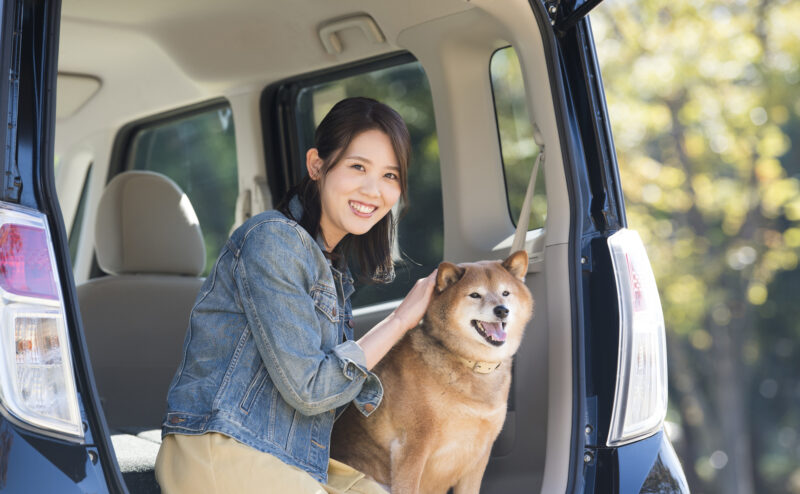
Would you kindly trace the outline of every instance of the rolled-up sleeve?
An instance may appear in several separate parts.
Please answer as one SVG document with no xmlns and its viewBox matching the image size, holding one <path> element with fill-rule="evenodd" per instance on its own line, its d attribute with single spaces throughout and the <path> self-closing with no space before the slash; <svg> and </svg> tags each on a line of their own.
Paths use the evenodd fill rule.
<svg viewBox="0 0 800 494">
<path fill-rule="evenodd" d="M 366 360 L 363 350 L 353 341 L 347 341 L 325 351 L 323 347 L 325 329 L 318 314 L 319 308 L 310 294 L 315 287 L 317 267 L 311 249 L 317 248 L 304 233 L 298 231 L 296 225 L 277 220 L 264 222 L 254 226 L 247 234 L 241 245 L 235 270 L 235 277 L 244 313 L 254 339 L 270 377 L 286 402 L 305 415 L 319 414 L 353 401 L 361 412 L 368 415 L 379 405 L 383 392 L 379 378 L 366 369 Z"/>
</svg>

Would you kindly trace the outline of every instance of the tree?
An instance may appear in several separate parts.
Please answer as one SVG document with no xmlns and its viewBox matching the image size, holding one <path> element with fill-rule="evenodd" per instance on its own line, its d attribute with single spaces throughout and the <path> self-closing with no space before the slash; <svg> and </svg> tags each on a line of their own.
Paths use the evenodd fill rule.
<svg viewBox="0 0 800 494">
<path fill-rule="evenodd" d="M 768 308 L 779 313 L 788 299 L 775 297 L 776 276 L 796 289 L 799 278 L 786 276 L 796 273 L 800 243 L 800 167 L 791 145 L 800 127 L 800 5 L 785 1 L 755 0 L 694 2 L 657 0 L 634 3 L 611 1 L 598 6 L 592 18 L 627 204 L 629 225 L 642 234 L 659 283 L 668 331 L 670 370 L 671 419 L 679 421 L 684 433 L 678 447 L 693 492 L 752 493 L 786 489 L 793 475 L 800 481 L 795 443 L 788 458 L 761 437 L 777 436 L 781 427 L 795 429 L 800 422 L 796 412 L 788 411 L 777 420 L 753 414 L 765 397 L 779 395 L 782 380 L 762 378 L 762 369 L 771 364 L 766 341 L 797 332 L 797 324 L 764 328 Z M 773 367 L 774 372 L 792 375 L 794 370 Z"/>
</svg>

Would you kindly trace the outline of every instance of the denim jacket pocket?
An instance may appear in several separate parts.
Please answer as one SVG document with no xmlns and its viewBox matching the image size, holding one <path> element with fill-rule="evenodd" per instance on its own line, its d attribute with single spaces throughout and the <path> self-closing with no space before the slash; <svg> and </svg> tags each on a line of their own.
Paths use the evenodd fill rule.
<svg viewBox="0 0 800 494">
<path fill-rule="evenodd" d="M 339 322 L 338 321 L 339 314 L 337 312 L 337 297 L 335 289 L 322 283 L 317 283 L 312 288 L 310 294 L 314 302 L 315 307 L 321 312 L 333 323 Z"/>
<path fill-rule="evenodd" d="M 263 388 L 268 378 L 268 373 L 265 366 L 262 363 L 259 367 L 252 380 L 247 388 L 239 405 L 240 409 L 245 413 L 249 413 L 252 404 L 262 391 Z"/>
</svg>

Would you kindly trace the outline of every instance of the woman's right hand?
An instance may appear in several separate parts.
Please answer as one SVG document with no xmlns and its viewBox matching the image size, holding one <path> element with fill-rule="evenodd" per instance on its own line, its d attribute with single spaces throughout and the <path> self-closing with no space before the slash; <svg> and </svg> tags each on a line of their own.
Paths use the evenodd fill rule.
<svg viewBox="0 0 800 494">
<path fill-rule="evenodd" d="M 374 327 L 358 340 L 357 344 L 361 347 L 365 354 L 367 369 L 371 370 L 406 333 L 409 329 L 414 328 L 424 315 L 431 298 L 438 270 L 434 270 L 430 275 L 417 281 L 400 305 L 388 316 Z"/>
<path fill-rule="evenodd" d="M 424 278 L 419 279 L 412 288 L 398 307 L 393 311 L 392 315 L 398 320 L 405 331 L 415 327 L 423 317 L 431 299 L 436 280 L 438 269 L 436 269 L 431 274 Z"/>
</svg>

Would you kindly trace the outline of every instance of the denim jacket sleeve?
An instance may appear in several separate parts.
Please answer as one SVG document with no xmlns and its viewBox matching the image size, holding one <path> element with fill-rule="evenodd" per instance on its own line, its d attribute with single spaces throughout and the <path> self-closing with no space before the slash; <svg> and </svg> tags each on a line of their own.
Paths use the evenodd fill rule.
<svg viewBox="0 0 800 494">
<path fill-rule="evenodd" d="M 235 276 L 245 316 L 268 373 L 284 400 L 304 415 L 314 415 L 334 409 L 353 400 L 363 414 L 368 415 L 378 406 L 383 393 L 378 377 L 366 370 L 366 359 L 363 351 L 353 340 L 338 344 L 328 351 L 323 350 L 324 330 L 311 295 L 312 291 L 320 289 L 317 272 L 320 268 L 312 250 L 318 248 L 296 224 L 280 220 L 272 220 L 255 225 L 242 241 Z"/>
</svg>

